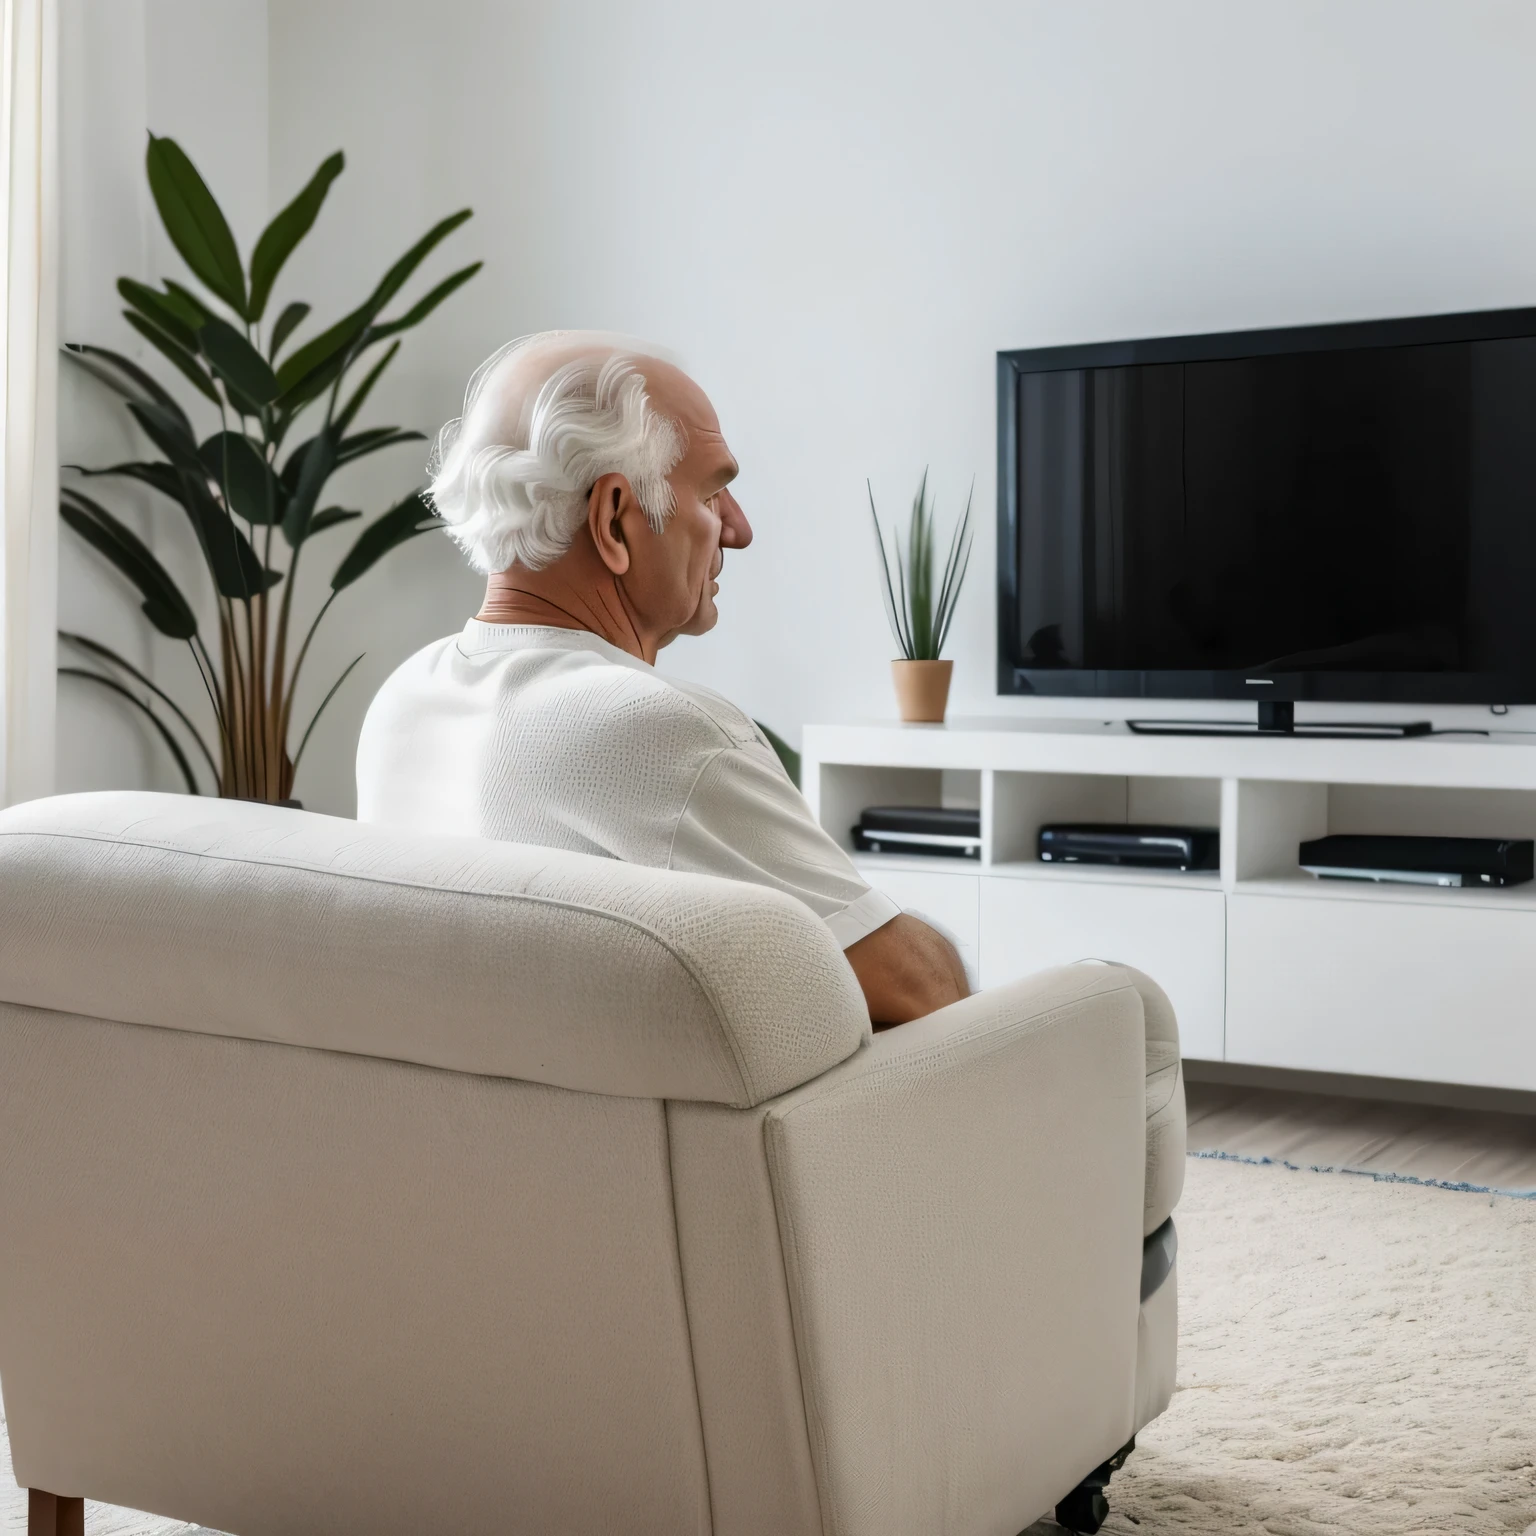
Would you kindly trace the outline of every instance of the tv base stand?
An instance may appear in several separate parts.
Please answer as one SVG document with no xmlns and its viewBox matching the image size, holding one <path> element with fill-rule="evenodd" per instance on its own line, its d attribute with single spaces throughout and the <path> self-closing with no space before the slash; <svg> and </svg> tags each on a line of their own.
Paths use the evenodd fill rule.
<svg viewBox="0 0 1536 1536">
<path fill-rule="evenodd" d="M 1127 726 L 1135 733 L 1148 735 L 1219 736 L 1286 735 L 1331 738 L 1404 738 L 1430 735 L 1432 727 L 1429 721 L 1399 722 L 1360 722 L 1296 723 L 1294 702 L 1288 701 L 1259 701 L 1257 722 L 1190 721 L 1180 720 L 1127 720 Z"/>
</svg>

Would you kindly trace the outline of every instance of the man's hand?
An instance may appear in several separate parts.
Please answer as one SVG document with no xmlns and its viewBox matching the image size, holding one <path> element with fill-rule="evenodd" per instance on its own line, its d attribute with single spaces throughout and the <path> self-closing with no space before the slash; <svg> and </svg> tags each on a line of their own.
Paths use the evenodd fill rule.
<svg viewBox="0 0 1536 1536">
<path fill-rule="evenodd" d="M 935 930 L 912 916 L 901 914 L 847 948 L 844 952 L 864 993 L 872 1022 L 876 1030 L 907 1022 L 971 995 L 962 963 L 952 944 Z"/>
</svg>

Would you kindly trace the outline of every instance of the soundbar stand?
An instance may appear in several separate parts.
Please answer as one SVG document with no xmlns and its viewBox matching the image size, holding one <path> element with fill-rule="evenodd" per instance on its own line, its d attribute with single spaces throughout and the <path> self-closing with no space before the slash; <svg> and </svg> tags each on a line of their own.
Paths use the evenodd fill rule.
<svg viewBox="0 0 1536 1536">
<path fill-rule="evenodd" d="M 1294 702 L 1288 701 L 1259 701 L 1256 723 L 1211 721 L 1160 720 L 1127 720 L 1127 726 L 1133 733 L 1151 735 L 1214 736 L 1289 735 L 1313 738 L 1396 739 L 1426 736 L 1433 732 L 1430 721 L 1398 722 L 1360 722 L 1296 723 Z"/>
</svg>

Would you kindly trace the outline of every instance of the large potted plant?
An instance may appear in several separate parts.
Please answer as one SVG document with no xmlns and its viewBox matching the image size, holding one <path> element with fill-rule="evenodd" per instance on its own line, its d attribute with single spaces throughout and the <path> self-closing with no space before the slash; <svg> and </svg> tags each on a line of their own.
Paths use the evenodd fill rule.
<svg viewBox="0 0 1536 1536">
<path fill-rule="evenodd" d="M 59 669 L 114 691 L 145 714 L 176 761 L 191 793 L 202 788 L 192 758 L 201 755 L 217 795 L 280 802 L 291 798 L 294 775 L 316 722 L 361 655 L 338 676 L 293 744 L 295 691 L 314 635 L 334 599 L 398 545 L 439 524 L 416 489 L 366 525 L 334 568 L 328 595 L 294 646 L 294 576 L 311 539 L 364 517 L 360 510 L 324 503 L 325 486 L 337 469 L 423 433 L 397 427 L 356 425 L 370 393 L 400 349 L 400 339 L 478 271 L 480 262 L 460 267 L 392 318 L 384 312 L 435 247 L 472 215 L 467 208 L 442 219 L 393 264 L 362 303 L 332 324 L 301 339 L 311 306 L 294 299 L 267 321 L 274 284 L 290 255 L 310 230 L 345 159 L 338 151 L 323 162 L 300 193 L 267 224 L 245 265 L 220 207 L 185 152 L 172 140 L 150 135 L 146 164 L 151 195 L 170 240 L 200 285 L 200 292 L 169 278 L 157 289 L 125 277 L 118 282 L 128 323 L 195 389 L 202 427 L 170 391 L 131 359 L 102 347 L 71 343 L 65 353 L 117 394 L 159 457 L 95 468 L 69 466 L 83 478 L 124 478 L 145 484 L 182 511 L 201 554 L 217 614 L 217 631 L 205 637 L 197 610 L 146 544 L 94 495 L 71 482 L 61 492 L 62 520 L 136 587 L 146 619 L 159 633 L 186 644 L 207 696 L 210 729 L 203 729 L 156 683 L 114 650 L 82 634 L 61 637 L 97 665 Z M 371 364 L 354 384 L 349 375 L 367 357 Z M 302 417 L 313 430 L 294 431 Z"/>
</svg>

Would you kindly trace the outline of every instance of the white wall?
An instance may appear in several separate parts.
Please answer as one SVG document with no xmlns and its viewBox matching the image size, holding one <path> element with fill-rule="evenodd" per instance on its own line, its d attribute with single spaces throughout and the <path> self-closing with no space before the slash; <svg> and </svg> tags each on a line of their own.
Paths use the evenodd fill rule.
<svg viewBox="0 0 1536 1536">
<path fill-rule="evenodd" d="M 713 395 L 743 467 L 740 495 L 759 531 L 751 551 L 727 560 L 720 630 L 668 652 L 667 664 L 720 688 L 793 737 L 804 720 L 890 713 L 887 636 L 874 580 L 862 481 L 894 513 L 928 462 L 950 513 L 974 472 L 981 533 L 954 641 L 957 713 L 1027 710 L 994 696 L 994 352 L 1003 347 L 1536 303 L 1535 8 L 1470 0 L 1134 1 L 925 5 L 510 4 L 271 0 L 273 181 L 290 181 L 334 142 L 349 148 L 348 245 L 332 245 L 309 281 L 349 294 L 431 214 L 466 201 L 478 209 L 462 243 L 489 261 L 483 278 L 413 342 L 395 397 L 417 423 L 447 415 L 473 362 L 507 336 L 552 325 L 619 327 L 677 347 Z M 468 591 L 415 551 L 399 556 L 384 607 L 411 639 L 456 626 Z"/>
<path fill-rule="evenodd" d="M 146 263 L 146 227 L 134 172 L 146 115 L 145 18 L 143 0 L 125 0 L 108 8 L 90 0 L 62 0 L 60 11 L 61 338 L 128 350 L 133 335 L 119 319 L 113 283 L 118 274 L 142 276 Z M 121 785 L 137 787 L 155 783 L 155 765 L 144 731 L 128 709 L 89 684 L 60 679 L 57 722 L 57 788 L 62 791 Z M 60 627 L 108 643 L 141 668 L 150 664 L 148 630 L 115 571 L 67 530 L 60 530 Z M 128 423 L 113 395 L 63 362 L 59 371 L 59 447 L 63 463 L 104 464 L 135 456 Z M 147 535 L 147 496 L 132 493 L 102 494 L 142 536 Z M 60 662 L 79 665 L 85 658 L 61 646 Z M 63 483 L 79 483 L 65 470 Z"/>
<path fill-rule="evenodd" d="M 614 327 L 675 347 L 712 393 L 744 469 L 740 490 L 759 540 L 726 565 L 720 630 L 668 652 L 666 664 L 720 688 L 793 738 L 804 720 L 890 713 L 887 638 L 874 579 L 862 482 L 894 513 L 929 462 L 947 513 L 974 472 L 981 533 L 955 637 L 957 713 L 1019 713 L 1030 705 L 993 697 L 994 352 L 1003 347 L 1536 303 L 1535 8 L 1486 0 L 1045 0 L 915 6 L 830 0 L 742 8 L 685 0 L 536 3 L 508 0 L 268 0 L 267 150 L 273 207 L 335 146 L 346 148 L 350 167 L 286 287 L 338 314 L 433 217 L 465 202 L 478 209 L 453 254 L 488 258 L 484 274 L 409 341 L 373 418 L 432 428 L 452 411 L 473 363 L 507 336 L 555 325 Z M 440 541 L 404 549 L 339 603 L 309 679 L 316 692 L 360 649 L 370 655 L 317 735 L 298 792 L 320 809 L 350 810 L 351 744 L 369 691 L 408 649 L 461 623 L 478 589 Z M 205 159 L 245 153 L 262 105 L 208 69 L 209 87 L 178 99 L 219 116 Z M 407 448 L 372 462 L 348 503 L 376 510 L 418 479 L 421 455 Z M 257 45 L 230 58 L 223 18 L 259 14 L 254 2 L 178 6 L 218 35 L 195 43 L 246 82 Z"/>
<path fill-rule="evenodd" d="M 142 280 L 187 276 L 154 214 L 143 176 L 146 129 L 178 139 L 220 198 L 245 252 L 265 222 L 267 201 L 267 0 L 61 0 L 61 336 L 123 351 L 177 388 L 177 375 L 122 321 L 115 281 L 124 274 Z M 134 711 L 86 682 L 60 680 L 57 787 L 61 791 L 108 787 L 182 788 L 174 763 Z M 153 638 L 128 588 L 108 564 L 66 530 L 61 533 L 60 625 L 112 645 L 195 711 L 203 702 L 185 647 Z M 97 466 L 148 455 L 116 397 L 66 363 L 60 366 L 60 448 L 63 461 Z M 179 513 L 164 500 L 124 484 L 99 480 L 87 490 L 131 523 L 195 597 L 204 578 Z"/>
</svg>

